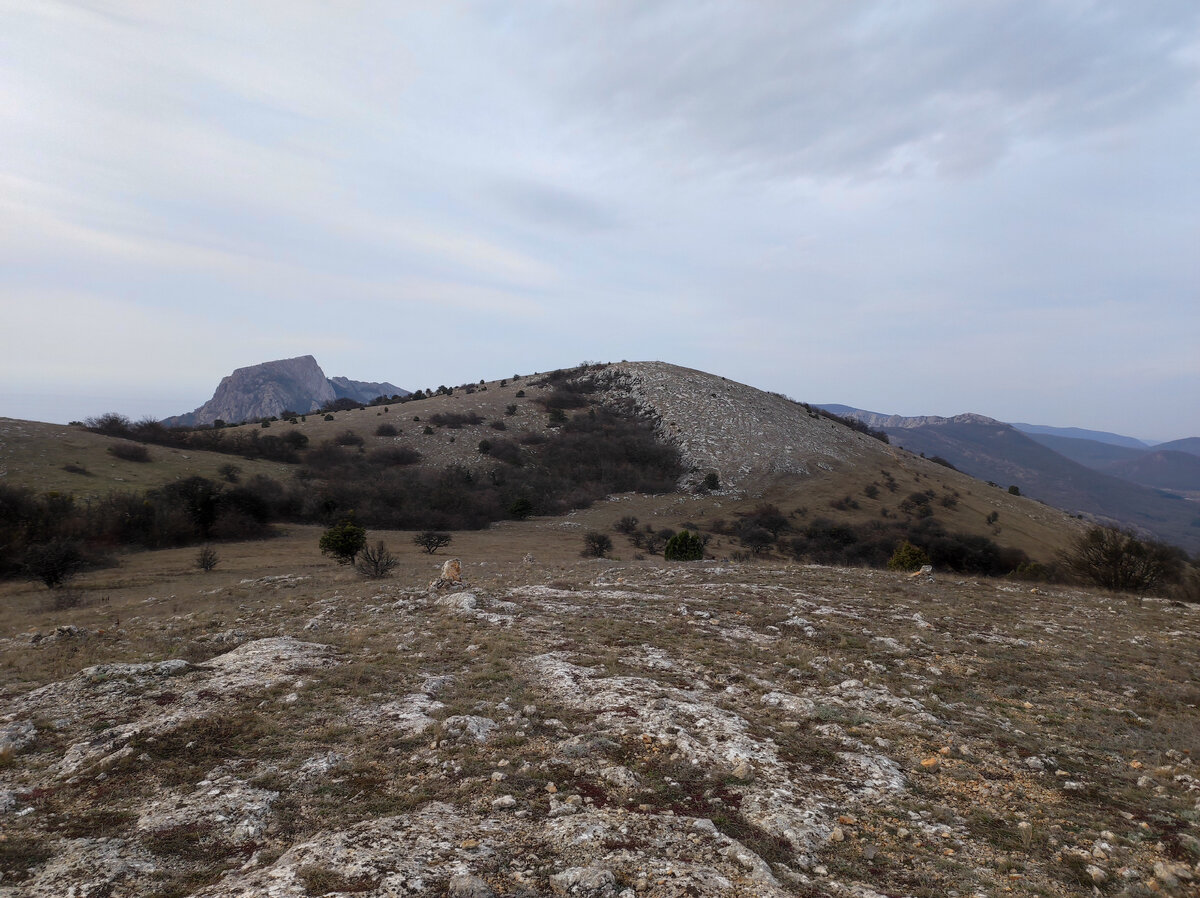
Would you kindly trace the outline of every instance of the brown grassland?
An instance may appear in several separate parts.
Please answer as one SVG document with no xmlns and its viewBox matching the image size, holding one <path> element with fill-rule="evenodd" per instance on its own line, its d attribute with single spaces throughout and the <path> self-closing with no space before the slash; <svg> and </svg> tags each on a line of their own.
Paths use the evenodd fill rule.
<svg viewBox="0 0 1200 898">
<path fill-rule="evenodd" d="M 454 865 L 498 894 L 547 894 L 571 869 L 599 869 L 636 895 L 778 894 L 1033 895 L 1188 893 L 1200 854 L 1200 785 L 1191 766 L 1200 738 L 1200 620 L 1194 607 L 1008 581 L 797 565 L 776 555 L 745 563 L 641 561 L 619 536 L 615 559 L 580 560 L 582 533 L 631 512 L 672 522 L 694 499 L 616 497 L 582 513 L 456 534 L 450 548 L 431 557 L 399 532 L 374 532 L 401 560 L 391 579 L 370 582 L 318 554 L 319 527 L 294 526 L 273 540 L 218 545 L 219 565 L 209 573 L 195 569 L 195 548 L 129 554 L 116 568 L 86 573 L 69 587 L 74 600 L 54 611 L 49 591 L 23 582 L 0 583 L 0 692 L 38 734 L 3 759 L 0 784 L 14 799 L 3 820 L 0 895 L 64 894 L 67 884 L 112 888 L 111 895 L 241 895 L 273 883 L 295 884 L 286 894 L 388 894 L 402 872 L 415 894 L 444 895 Z M 205 665 L 237 647 L 280 636 L 331 647 L 338 662 L 215 695 Z M 53 683 L 77 684 L 85 667 L 175 660 L 194 665 L 168 680 L 131 679 L 116 692 L 84 692 L 67 707 L 29 691 Z M 356 832 L 386 841 L 399 827 L 435 827 L 448 842 L 440 858 L 416 863 L 404 853 L 331 851 Z M 90 766 L 64 771 L 73 747 L 119 731 L 132 752 L 101 753 Z M 448 556 L 462 558 L 467 583 L 446 595 L 426 586 Z M 408 729 L 388 721 L 396 703 L 418 696 L 429 722 Z M 218 818 L 195 798 L 215 782 L 236 805 Z M 463 716 L 495 722 L 495 732 L 482 744 L 457 734 Z M 602 834 L 581 848 L 562 828 L 572 821 Z M 804 828 L 783 823 L 795 806 L 814 808 Z M 332 768 L 313 779 L 304 765 L 333 752 Z M 112 852 L 146 866 L 113 874 Z M 676 829 L 680 820 L 712 819 L 717 830 Z M 158 803 L 164 795 L 184 810 L 165 816 Z"/>
<path fill-rule="evenodd" d="M 660 428 L 682 438 L 686 487 L 670 495 L 616 494 L 574 512 L 457 531 L 437 555 L 420 550 L 411 531 L 366 529 L 398 559 L 390 578 L 370 580 L 318 552 L 323 525 L 277 523 L 273 539 L 215 542 L 216 568 L 198 569 L 198 546 L 113 554 L 113 566 L 84 571 L 58 591 L 25 580 L 0 581 L 0 898 L 399 895 L 469 898 L 562 895 L 646 898 L 1200 894 L 1200 685 L 1200 605 L 935 570 L 932 576 L 804 563 L 787 546 L 811 529 L 932 520 L 951 532 L 987 538 L 1048 564 L 1082 530 L 1083 522 L 810 414 L 797 404 L 690 371 L 692 380 L 655 406 Z M 479 451 L 480 440 L 551 433 L 543 387 L 524 377 L 413 402 L 247 426 L 278 436 L 296 428 L 314 447 L 352 431 L 366 453 L 390 445 L 416 448 L 424 466 L 464 465 L 484 476 L 496 462 Z M 144 490 L 197 474 L 219 482 L 223 465 L 287 481 L 295 466 L 149 445 L 150 462 L 120 462 L 107 451 L 116 440 L 73 428 L 0 420 L 0 460 L 5 483 L 96 497 L 112 489 Z M 704 562 L 668 562 L 635 546 L 617 526 L 629 517 L 642 529 L 698 530 L 708 537 Z M 736 525 L 768 505 L 778 508 L 782 540 L 751 554 Z M 693 485 L 739 449 L 773 469 L 722 467 L 716 492 Z M 586 533 L 611 536 L 609 558 L 581 558 Z M 464 583 L 432 585 L 447 558 L 461 559 Z M 713 408 L 725 400 L 742 416 L 732 437 Z M 434 415 L 478 414 L 480 424 L 431 426 Z"/>
</svg>

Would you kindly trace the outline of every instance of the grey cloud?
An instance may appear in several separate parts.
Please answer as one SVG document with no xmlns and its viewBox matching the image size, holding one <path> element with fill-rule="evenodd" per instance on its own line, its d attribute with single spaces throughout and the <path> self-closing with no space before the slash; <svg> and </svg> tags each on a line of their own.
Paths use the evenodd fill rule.
<svg viewBox="0 0 1200 898">
<path fill-rule="evenodd" d="M 602 203 L 558 186 L 527 181 L 503 181 L 493 185 L 492 192 L 505 207 L 539 227 L 564 228 L 583 233 L 611 230 L 619 225 L 619 219 L 616 213 Z"/>
<path fill-rule="evenodd" d="M 539 45 L 560 47 L 554 54 L 524 54 L 535 78 L 558 89 L 564 115 L 591 134 L 633 133 L 646 147 L 690 159 L 692 165 L 743 168 L 790 175 L 882 174 L 914 163 L 953 172 L 992 164 L 1021 140 L 1081 135 L 1129 124 L 1197 86 L 1197 72 L 1187 53 L 1197 40 L 1200 7 L 1195 4 L 980 2 L 909 4 L 667 1 L 653 4 L 560 5 L 521 23 L 521 35 L 536 34 Z"/>
</svg>

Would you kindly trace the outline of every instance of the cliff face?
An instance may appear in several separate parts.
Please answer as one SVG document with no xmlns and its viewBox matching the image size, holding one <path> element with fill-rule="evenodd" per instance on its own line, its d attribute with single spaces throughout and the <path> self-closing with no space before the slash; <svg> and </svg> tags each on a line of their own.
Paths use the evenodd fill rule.
<svg viewBox="0 0 1200 898">
<path fill-rule="evenodd" d="M 407 392 L 389 383 L 373 383 L 353 381 L 343 377 L 328 379 L 312 355 L 273 361 L 237 369 L 221 381 L 211 399 L 191 413 L 166 419 L 167 426 L 191 426 L 209 424 L 218 419 L 231 423 L 276 415 L 286 409 L 308 413 L 337 398 L 350 398 L 360 402 L 368 402 L 380 395 L 403 395 Z"/>
</svg>

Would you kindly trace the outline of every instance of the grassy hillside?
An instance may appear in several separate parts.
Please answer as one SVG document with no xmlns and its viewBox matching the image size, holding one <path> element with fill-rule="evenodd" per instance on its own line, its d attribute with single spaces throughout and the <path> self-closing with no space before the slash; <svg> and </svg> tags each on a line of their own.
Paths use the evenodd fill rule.
<svg viewBox="0 0 1200 898">
<path fill-rule="evenodd" d="M 114 488 L 150 488 L 196 475 L 216 481 L 220 495 L 233 497 L 234 488 L 220 480 L 222 466 L 233 464 L 243 469 L 235 511 L 258 515 L 266 504 L 277 519 L 324 521 L 352 511 L 367 525 L 452 528 L 514 518 L 509 509 L 515 499 L 528 498 L 535 514 L 562 510 L 601 497 L 584 477 L 605 477 L 593 483 L 618 483 L 633 451 L 638 465 L 655 464 L 643 443 L 621 443 L 618 456 L 595 456 L 603 442 L 588 429 L 612 408 L 632 409 L 683 455 L 683 476 L 675 493 L 670 479 L 653 481 L 664 496 L 635 492 L 598 507 L 593 527 L 608 532 L 625 516 L 658 530 L 702 529 L 710 539 L 710 555 L 726 557 L 747 551 L 740 536 L 747 519 L 762 505 L 775 505 L 786 518 L 763 557 L 805 557 L 831 540 L 858 547 L 814 556 L 880 563 L 912 527 L 931 540 L 944 533 L 991 541 L 1047 563 L 1079 532 L 1081 522 L 1031 499 L 1014 495 L 856 432 L 797 403 L 716 376 L 658 363 L 631 363 L 573 373 L 599 379 L 572 388 L 570 375 L 516 377 L 467 385 L 420 400 L 271 422 L 227 428 L 226 438 L 260 435 L 306 442 L 295 464 L 266 463 L 216 453 L 150 446 L 151 463 L 117 462 L 105 450 L 119 441 L 73 429 L 13 422 L 25 437 L 11 444 L 9 483 L 67 491 L 93 496 Z M 88 469 L 112 472 L 107 478 L 68 474 L 60 449 Z M 150 545 L 169 545 L 183 537 L 177 529 L 147 537 Z M 618 556 L 633 557 L 639 550 L 615 535 Z M 708 473 L 717 476 L 720 487 L 712 493 L 697 486 Z M 268 474 L 279 487 L 250 482 L 257 473 Z M 237 520 L 215 531 L 237 536 Z"/>
<path fill-rule="evenodd" d="M 162 486 L 189 476 L 201 476 L 216 480 L 223 479 L 221 469 L 230 464 L 238 466 L 244 479 L 260 474 L 285 479 L 292 472 L 288 465 L 239 458 L 220 453 L 155 446 L 148 446 L 149 462 L 125 461 L 108 451 L 129 442 L 75 427 L 0 417 L 0 484 L 28 488 L 38 493 L 53 492 L 70 493 L 82 498 L 104 495 L 115 490 L 141 491 Z"/>
</svg>

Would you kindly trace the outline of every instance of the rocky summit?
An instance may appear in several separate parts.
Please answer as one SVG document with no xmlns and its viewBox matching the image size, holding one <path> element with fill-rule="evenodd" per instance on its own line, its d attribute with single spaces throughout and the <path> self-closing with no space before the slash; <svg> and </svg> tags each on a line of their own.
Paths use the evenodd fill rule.
<svg viewBox="0 0 1200 898">
<path fill-rule="evenodd" d="M 1200 727 L 1195 670 L 1200 661 L 1200 617 L 1195 607 L 1004 581 L 767 563 L 540 560 L 500 538 L 461 558 L 460 577 L 434 581 L 442 560 L 412 553 L 392 581 L 365 581 L 319 560 L 284 570 L 286 545 L 272 558 L 231 555 L 224 577 L 184 572 L 179 549 L 121 576 L 73 611 L 45 610 L 10 596 L 3 642 L 4 700 L 0 734 L 0 896 L 195 896 L 387 896 L 667 898 L 822 896 L 1195 895 L 1200 859 L 1200 777 L 1192 763 Z M 570 520 L 543 523 L 547 539 L 570 530 Z"/>
<path fill-rule="evenodd" d="M 217 420 L 233 423 L 273 416 L 287 409 L 306 414 L 336 399 L 346 398 L 365 403 L 383 395 L 408 395 L 407 391 L 387 382 L 377 383 L 354 381 L 344 377 L 327 378 L 313 356 L 307 355 L 294 358 L 271 361 L 238 369 L 221 380 L 212 398 L 193 412 L 167 419 L 163 422 L 169 426 L 194 426 L 211 424 Z"/>
</svg>

